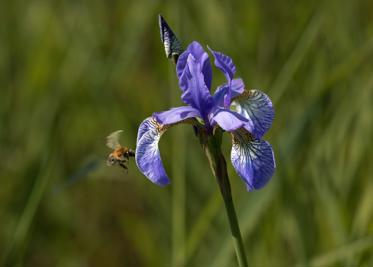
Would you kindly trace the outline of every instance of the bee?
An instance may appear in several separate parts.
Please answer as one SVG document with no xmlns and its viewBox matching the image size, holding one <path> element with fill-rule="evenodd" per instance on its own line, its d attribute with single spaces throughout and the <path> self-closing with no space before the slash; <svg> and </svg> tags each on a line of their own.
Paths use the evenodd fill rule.
<svg viewBox="0 0 373 267">
<path fill-rule="evenodd" d="M 120 130 L 119 130 L 112 133 L 108 136 L 107 135 L 107 140 L 106 145 L 113 150 L 109 155 L 106 162 L 108 166 L 112 166 L 116 164 L 118 164 L 127 171 L 128 171 L 128 167 L 127 167 L 126 163 L 128 163 L 130 157 L 135 157 L 135 153 L 132 149 L 125 147 L 121 146 L 119 142 L 119 138 L 121 134 L 124 131 Z"/>
</svg>

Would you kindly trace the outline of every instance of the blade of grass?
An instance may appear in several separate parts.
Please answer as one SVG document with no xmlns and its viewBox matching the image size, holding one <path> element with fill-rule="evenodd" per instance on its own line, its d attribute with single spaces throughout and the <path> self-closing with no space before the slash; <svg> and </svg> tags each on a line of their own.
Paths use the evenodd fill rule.
<svg viewBox="0 0 373 267">
<path fill-rule="evenodd" d="M 186 261 L 189 262 L 199 245 L 201 243 L 209 229 L 210 223 L 217 214 L 221 209 L 222 205 L 221 199 L 218 191 L 215 191 L 210 197 L 207 203 L 201 211 L 190 232 L 186 241 Z"/>
<path fill-rule="evenodd" d="M 371 38 L 366 42 L 364 42 L 360 48 L 354 49 L 352 51 L 346 58 L 342 63 L 338 64 L 331 73 L 325 87 L 327 88 L 332 85 L 351 74 L 351 72 L 357 68 L 365 60 L 373 53 L 373 38 Z"/>
<path fill-rule="evenodd" d="M 315 15 L 311 19 L 296 45 L 292 53 L 289 57 L 271 86 L 271 97 L 274 103 L 278 103 L 281 97 L 285 91 L 295 73 L 299 67 L 301 63 L 309 51 L 313 43 L 318 35 L 320 31 L 323 20 L 323 12 L 317 11 Z"/>
<path fill-rule="evenodd" d="M 368 237 L 364 238 L 342 246 L 334 251 L 331 251 L 322 255 L 314 257 L 307 266 L 331 266 L 336 264 L 340 261 L 342 262 L 349 257 L 359 254 L 369 249 L 373 249 L 373 235 Z"/>
<path fill-rule="evenodd" d="M 57 107 L 60 105 L 55 104 L 55 110 L 49 110 L 50 114 L 49 120 L 44 125 L 47 132 L 45 133 L 47 141 L 42 152 L 42 161 L 40 165 L 40 170 L 37 176 L 29 197 L 26 203 L 15 230 L 14 235 L 4 255 L 4 263 L 9 263 L 13 264 L 22 261 L 22 257 L 26 247 L 26 243 L 28 234 L 36 213 L 47 187 L 54 165 L 57 161 L 51 149 L 52 135 L 53 125 L 57 111 Z"/>
<path fill-rule="evenodd" d="M 4 265 L 11 264 L 18 264 L 22 262 L 23 255 L 25 252 L 27 245 L 26 245 L 30 229 L 36 213 L 45 191 L 51 175 L 55 160 L 51 156 L 46 154 L 43 162 L 40 168 L 40 172 L 37 177 L 29 198 L 22 213 L 15 230 L 13 239 L 5 253 L 4 261 Z"/>
</svg>

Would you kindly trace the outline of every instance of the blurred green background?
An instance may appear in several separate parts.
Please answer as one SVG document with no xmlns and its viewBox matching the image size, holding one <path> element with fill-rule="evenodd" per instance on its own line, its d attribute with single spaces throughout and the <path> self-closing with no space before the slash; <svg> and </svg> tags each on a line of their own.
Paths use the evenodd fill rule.
<svg viewBox="0 0 373 267">
<path fill-rule="evenodd" d="M 163 136 L 160 145 L 163 161 L 173 184 L 164 188 L 157 187 L 140 174 L 132 159 L 127 175 L 120 167 L 105 167 L 105 159 L 110 150 L 105 147 L 105 136 L 118 129 L 124 129 L 123 144 L 134 148 L 138 124 L 153 112 L 181 105 L 180 94 L 172 63 L 166 59 L 159 35 L 157 15 L 162 13 L 185 46 L 194 39 L 232 57 L 247 88 L 259 88 L 270 95 L 275 105 L 276 117 L 272 128 L 265 137 L 274 147 L 277 169 L 272 181 L 262 190 L 248 193 L 229 163 L 230 139 L 227 134 L 224 145 L 235 202 L 249 260 L 251 266 L 373 266 L 373 62 L 373 4 L 371 0 L 287 1 L 198 1 L 124 0 L 118 1 L 78 0 L 72 1 L 22 0 L 0 1 L 0 266 L 212 266 L 217 267 L 234 266 L 236 262 L 222 200 L 216 183 L 190 126 L 175 127 Z M 223 82 L 225 78 L 215 70 L 214 87 Z"/>
</svg>

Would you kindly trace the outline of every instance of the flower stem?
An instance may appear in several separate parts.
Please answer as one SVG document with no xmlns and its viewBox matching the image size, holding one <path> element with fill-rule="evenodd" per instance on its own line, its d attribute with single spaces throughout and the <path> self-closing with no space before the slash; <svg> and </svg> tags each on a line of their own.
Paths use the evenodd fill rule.
<svg viewBox="0 0 373 267">
<path fill-rule="evenodd" d="M 207 137 L 207 140 L 200 139 L 205 152 L 210 164 L 211 169 L 218 182 L 219 186 L 224 202 L 227 214 L 234 245 L 239 266 L 244 267 L 248 266 L 247 260 L 245 252 L 244 246 L 236 214 L 232 197 L 230 184 L 228 175 L 227 170 L 225 158 L 220 149 L 221 145 L 221 134 L 216 134 L 216 135 Z"/>
</svg>

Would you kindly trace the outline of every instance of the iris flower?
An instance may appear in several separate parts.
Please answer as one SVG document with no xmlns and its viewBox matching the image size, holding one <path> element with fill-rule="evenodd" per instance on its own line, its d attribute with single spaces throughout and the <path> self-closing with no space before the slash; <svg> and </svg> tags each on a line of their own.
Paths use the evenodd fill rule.
<svg viewBox="0 0 373 267">
<path fill-rule="evenodd" d="M 155 113 L 143 121 L 139 127 L 136 148 L 136 163 L 139 169 L 149 180 L 158 185 L 165 186 L 170 182 L 162 162 L 158 144 L 161 137 L 169 128 L 181 123 L 192 124 L 199 133 L 208 136 L 213 136 L 218 129 L 231 133 L 232 139 L 231 161 L 236 172 L 241 177 L 249 191 L 261 188 L 269 181 L 275 171 L 275 163 L 274 154 L 270 144 L 262 139 L 263 136 L 271 126 L 274 116 L 274 111 L 272 103 L 268 96 L 259 90 L 245 90 L 243 81 L 239 78 L 234 78 L 236 68 L 231 58 L 219 52 L 209 49 L 214 57 L 214 64 L 226 77 L 227 82 L 218 87 L 213 95 L 210 92 L 212 80 L 212 68 L 208 54 L 199 43 L 194 41 L 187 48 L 177 60 L 176 71 L 181 91 L 181 99 L 187 106 L 176 107 L 163 112 Z"/>
</svg>

